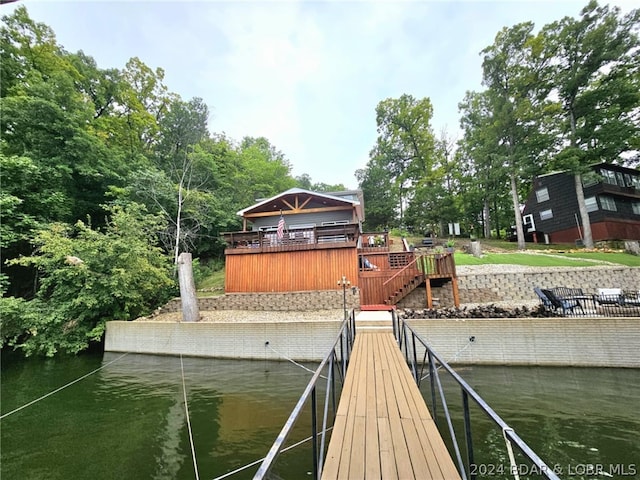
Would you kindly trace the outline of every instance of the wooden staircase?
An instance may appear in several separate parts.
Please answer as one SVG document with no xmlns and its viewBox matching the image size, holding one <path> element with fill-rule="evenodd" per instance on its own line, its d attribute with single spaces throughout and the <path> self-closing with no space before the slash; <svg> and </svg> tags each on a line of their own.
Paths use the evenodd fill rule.
<svg viewBox="0 0 640 480">
<path fill-rule="evenodd" d="M 425 277 L 423 273 L 418 273 L 406 283 L 401 287 L 393 292 L 387 299 L 383 302 L 388 305 L 395 305 L 404 298 L 412 292 L 425 281 Z"/>
<path fill-rule="evenodd" d="M 360 253 L 360 259 L 366 255 L 370 257 L 371 263 L 380 267 L 371 269 L 360 268 L 358 281 L 361 289 L 361 305 L 381 305 L 394 306 L 420 286 L 425 286 L 426 308 L 432 308 L 440 303 L 438 299 L 432 297 L 432 283 L 439 284 L 446 282 L 452 282 L 452 292 L 455 306 L 459 306 L 459 299 L 454 258 L 451 253 L 439 254 L 417 254 L 413 252 L 366 252 Z"/>
</svg>

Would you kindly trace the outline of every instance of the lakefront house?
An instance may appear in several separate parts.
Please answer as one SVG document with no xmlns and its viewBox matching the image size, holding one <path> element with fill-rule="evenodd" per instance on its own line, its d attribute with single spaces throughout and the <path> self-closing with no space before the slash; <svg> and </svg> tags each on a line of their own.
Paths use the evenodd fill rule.
<svg viewBox="0 0 640 480">
<path fill-rule="evenodd" d="M 394 305 L 419 286 L 426 287 L 425 304 L 431 306 L 431 282 L 451 282 L 454 300 L 457 304 L 457 285 L 452 255 L 421 254 L 412 250 L 405 244 L 392 246 L 387 232 L 364 232 L 361 227 L 365 218 L 364 199 L 361 190 L 334 192 L 315 192 L 299 188 L 294 188 L 260 201 L 236 213 L 243 218 L 243 231 L 223 233 L 227 246 L 225 252 L 225 293 L 283 292 L 336 290 L 343 289 L 342 278 L 349 280 L 349 288 L 359 292 L 361 306 Z"/>
</svg>

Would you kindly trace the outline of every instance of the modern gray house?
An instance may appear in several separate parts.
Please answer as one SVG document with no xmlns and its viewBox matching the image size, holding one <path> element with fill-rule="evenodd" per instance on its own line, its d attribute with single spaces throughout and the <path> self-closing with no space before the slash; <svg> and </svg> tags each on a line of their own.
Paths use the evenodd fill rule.
<svg viewBox="0 0 640 480">
<path fill-rule="evenodd" d="M 592 172 L 583 176 L 583 189 L 594 241 L 623 240 L 640 240 L 640 171 L 618 165 L 602 163 L 592 166 Z M 527 199 L 523 213 L 524 233 L 537 233 L 537 242 L 567 243 L 580 242 L 582 238 L 582 229 L 573 175 L 567 172 L 554 172 L 535 177 L 532 190 Z"/>
</svg>

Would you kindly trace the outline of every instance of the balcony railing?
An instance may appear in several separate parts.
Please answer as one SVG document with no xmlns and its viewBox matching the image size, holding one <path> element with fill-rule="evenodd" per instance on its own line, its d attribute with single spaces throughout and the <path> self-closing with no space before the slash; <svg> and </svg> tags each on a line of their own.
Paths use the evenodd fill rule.
<svg viewBox="0 0 640 480">
<path fill-rule="evenodd" d="M 259 252 L 272 251 L 286 251 L 333 247 L 337 244 L 344 246 L 355 246 L 359 233 L 359 227 L 355 224 L 347 224 L 343 225 L 317 226 L 303 228 L 296 228 L 286 229 L 279 235 L 277 230 L 229 232 L 222 234 L 227 244 L 227 254 L 230 250 Z"/>
<path fill-rule="evenodd" d="M 361 234 L 361 241 L 359 246 L 361 252 L 388 252 L 391 243 L 388 232 L 368 232 Z"/>
</svg>

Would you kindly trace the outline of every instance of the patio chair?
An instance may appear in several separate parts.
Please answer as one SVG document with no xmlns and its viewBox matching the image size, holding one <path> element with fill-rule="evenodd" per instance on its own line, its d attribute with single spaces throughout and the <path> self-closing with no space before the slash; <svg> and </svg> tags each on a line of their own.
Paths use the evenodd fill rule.
<svg viewBox="0 0 640 480">
<path fill-rule="evenodd" d="M 583 314 L 585 313 L 580 300 L 576 299 L 562 299 L 556 296 L 551 290 L 545 289 L 537 289 L 541 292 L 539 294 L 536 290 L 537 295 L 542 298 L 540 294 L 547 298 L 548 303 L 551 305 L 551 309 L 557 312 L 561 310 L 563 315 L 568 315 L 568 313 L 574 314 L 574 309 L 579 308 Z M 548 308 L 546 304 L 544 306 Z M 543 304 L 545 303 L 543 300 Z"/>
<path fill-rule="evenodd" d="M 640 306 L 640 291 L 624 291 L 622 295 L 622 300 L 624 304 L 624 305 L 631 306 Z"/>
<path fill-rule="evenodd" d="M 553 304 L 540 288 L 536 287 L 534 287 L 534 291 L 539 298 L 544 308 L 550 311 L 554 311 L 555 309 L 554 305 Z"/>
<path fill-rule="evenodd" d="M 599 288 L 597 295 L 594 296 L 594 300 L 600 305 L 622 305 L 624 302 L 623 291 L 619 288 Z"/>
</svg>

